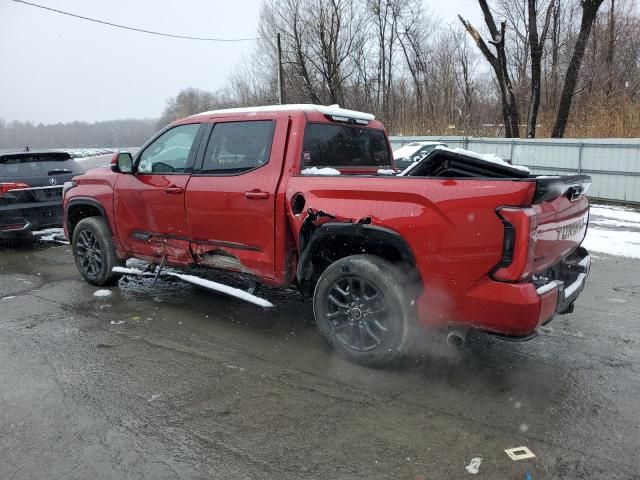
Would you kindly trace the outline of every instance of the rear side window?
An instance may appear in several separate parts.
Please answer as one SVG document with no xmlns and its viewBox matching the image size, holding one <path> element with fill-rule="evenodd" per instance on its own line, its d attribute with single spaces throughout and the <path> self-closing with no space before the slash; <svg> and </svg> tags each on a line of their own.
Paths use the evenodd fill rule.
<svg viewBox="0 0 640 480">
<path fill-rule="evenodd" d="M 255 121 L 247 121 L 220 123 L 215 124 L 205 154 L 203 164 L 202 173 L 217 174 L 233 174 L 245 172 L 265 165 L 269 160 L 274 129 L 274 122 L 270 120 L 257 120 Z"/>
<path fill-rule="evenodd" d="M 69 154 L 53 152 L 51 153 L 40 153 L 8 155 L 0 157 L 0 180 L 9 179 L 17 179 L 40 176 L 50 176 L 59 173 L 81 173 L 81 169 L 78 166 L 75 161 L 71 159 Z"/>
<path fill-rule="evenodd" d="M 301 162 L 302 168 L 315 166 L 320 167 L 351 167 L 370 166 L 383 167 L 392 165 L 391 156 L 384 131 L 354 126 L 340 125 L 321 123 L 308 123 L 305 130 L 303 149 Z"/>
</svg>

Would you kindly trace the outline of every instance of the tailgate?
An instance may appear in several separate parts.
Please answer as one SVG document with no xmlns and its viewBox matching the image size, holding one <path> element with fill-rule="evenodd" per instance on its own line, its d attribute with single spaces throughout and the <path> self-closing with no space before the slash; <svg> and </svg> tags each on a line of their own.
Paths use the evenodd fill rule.
<svg viewBox="0 0 640 480">
<path fill-rule="evenodd" d="M 532 207 L 536 214 L 537 226 L 535 232 L 536 241 L 533 247 L 533 272 L 541 272 L 567 258 L 582 242 L 586 234 L 589 216 L 589 203 L 586 196 L 586 192 L 591 183 L 591 177 L 584 175 L 553 178 L 544 177 L 536 180 L 537 185 Z"/>
</svg>

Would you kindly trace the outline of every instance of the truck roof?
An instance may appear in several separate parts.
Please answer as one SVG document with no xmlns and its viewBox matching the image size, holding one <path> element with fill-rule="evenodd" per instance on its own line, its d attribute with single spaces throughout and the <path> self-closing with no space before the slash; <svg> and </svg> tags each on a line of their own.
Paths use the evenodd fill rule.
<svg viewBox="0 0 640 480">
<path fill-rule="evenodd" d="M 193 115 L 189 118 L 202 115 L 222 115 L 245 114 L 275 112 L 292 112 L 305 111 L 316 112 L 333 117 L 340 117 L 357 120 L 367 121 L 367 122 L 375 120 L 375 116 L 371 114 L 347 109 L 340 108 L 339 105 L 332 105 L 328 106 L 312 104 L 284 104 L 282 105 L 275 105 L 235 108 L 212 110 Z"/>
</svg>

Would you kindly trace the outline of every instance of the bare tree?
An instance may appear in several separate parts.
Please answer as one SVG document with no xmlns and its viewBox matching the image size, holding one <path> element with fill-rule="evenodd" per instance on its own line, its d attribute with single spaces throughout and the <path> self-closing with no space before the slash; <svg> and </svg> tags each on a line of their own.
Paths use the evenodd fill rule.
<svg viewBox="0 0 640 480">
<path fill-rule="evenodd" d="M 550 22 L 555 0 L 551 1 L 547 8 L 542 32 L 538 36 L 538 27 L 537 20 L 538 16 L 536 0 L 528 0 L 528 33 L 531 61 L 531 84 L 528 115 L 527 116 L 527 138 L 535 138 L 538 112 L 540 104 L 541 90 L 541 79 L 542 59 L 544 44 L 548 33 Z"/>
<path fill-rule="evenodd" d="M 582 62 L 591 31 L 592 26 L 596 18 L 597 12 L 604 0 L 581 0 L 582 14 L 580 29 L 577 39 L 566 74 L 557 114 L 551 136 L 554 138 L 562 138 L 564 135 L 575 91 Z"/>
<path fill-rule="evenodd" d="M 490 64 L 495 74 L 501 94 L 502 112 L 505 130 L 505 137 L 510 138 L 519 137 L 519 118 L 518 109 L 511 80 L 508 69 L 505 48 L 505 37 L 506 21 L 501 22 L 499 31 L 486 0 L 478 0 L 484 15 L 485 22 L 489 30 L 491 37 L 490 42 L 495 49 L 495 54 L 491 52 L 489 48 L 477 30 L 469 22 L 459 15 L 460 20 L 477 45 L 483 55 Z"/>
<path fill-rule="evenodd" d="M 610 0 L 610 4 L 608 22 L 608 35 L 607 58 L 606 58 L 608 78 L 605 93 L 610 96 L 613 85 L 613 66 L 615 50 L 615 0 Z"/>
</svg>

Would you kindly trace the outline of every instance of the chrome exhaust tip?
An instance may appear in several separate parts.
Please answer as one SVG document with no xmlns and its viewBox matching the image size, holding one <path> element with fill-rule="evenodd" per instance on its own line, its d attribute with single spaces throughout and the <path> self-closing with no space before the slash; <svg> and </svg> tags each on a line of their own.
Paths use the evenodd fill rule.
<svg viewBox="0 0 640 480">
<path fill-rule="evenodd" d="M 466 341 L 466 336 L 467 332 L 466 329 L 456 328 L 450 328 L 447 334 L 446 340 L 448 345 L 457 349 L 459 349 L 463 347 Z"/>
</svg>

